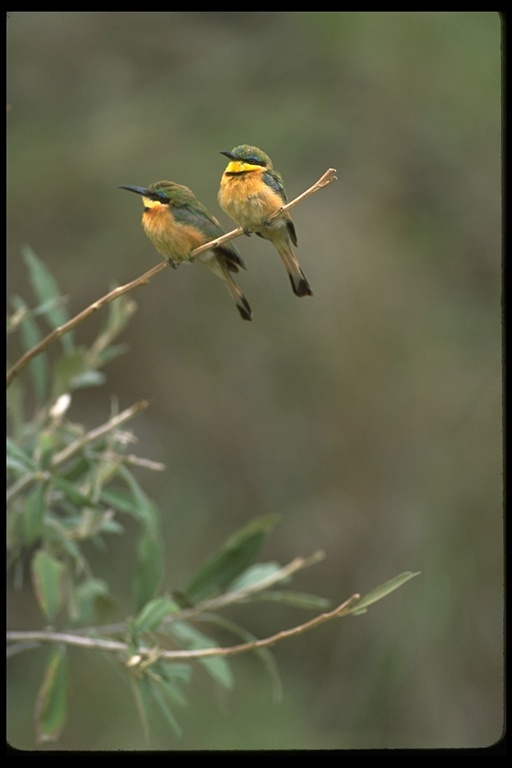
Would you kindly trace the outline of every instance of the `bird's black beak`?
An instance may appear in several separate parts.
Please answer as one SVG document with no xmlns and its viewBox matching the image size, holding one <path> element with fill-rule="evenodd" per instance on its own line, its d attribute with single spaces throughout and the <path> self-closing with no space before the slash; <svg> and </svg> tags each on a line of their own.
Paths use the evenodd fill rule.
<svg viewBox="0 0 512 768">
<path fill-rule="evenodd" d="M 153 200 L 161 202 L 165 204 L 169 202 L 166 196 L 156 191 L 150 191 L 146 188 L 141 187 L 137 186 L 127 186 L 123 185 L 118 187 L 135 193 Z"/>
<path fill-rule="evenodd" d="M 142 187 L 136 186 L 120 186 L 119 188 L 134 192 L 143 196 L 149 196 L 148 193 L 147 189 Z"/>
<path fill-rule="evenodd" d="M 227 151 L 221 151 L 220 154 L 222 154 L 229 158 L 230 160 L 234 160 L 236 159 L 235 155 L 231 152 Z"/>
</svg>

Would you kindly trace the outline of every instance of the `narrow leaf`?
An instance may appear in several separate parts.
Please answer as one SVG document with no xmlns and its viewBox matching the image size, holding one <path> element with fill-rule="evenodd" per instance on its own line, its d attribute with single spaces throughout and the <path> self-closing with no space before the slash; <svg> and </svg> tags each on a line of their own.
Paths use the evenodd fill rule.
<svg viewBox="0 0 512 768">
<path fill-rule="evenodd" d="M 278 519 L 276 516 L 265 516 L 255 520 L 231 537 L 220 551 L 209 559 L 200 571 L 194 577 L 186 590 L 187 595 L 192 602 L 198 602 L 222 591 L 244 571 L 249 567 L 255 558 L 269 530 L 274 527 Z"/>
<path fill-rule="evenodd" d="M 276 562 L 268 562 L 266 563 L 257 563 L 245 569 L 240 576 L 233 581 L 230 585 L 230 591 L 236 591 L 251 586 L 273 575 L 279 571 L 282 567 Z"/>
<path fill-rule="evenodd" d="M 176 613 L 179 609 L 178 605 L 170 599 L 165 597 L 162 597 L 151 600 L 145 604 L 133 624 L 134 633 L 142 634 L 148 631 L 156 630 L 164 618 L 172 613 Z"/>
<path fill-rule="evenodd" d="M 182 733 L 182 730 L 178 722 L 174 716 L 165 698 L 171 698 L 173 692 L 171 690 L 172 686 L 164 681 L 156 682 L 152 681 L 150 689 L 153 700 L 156 702 L 165 719 L 172 729 L 177 737 L 181 737 Z"/>
<path fill-rule="evenodd" d="M 68 681 L 67 656 L 66 651 L 59 648 L 53 652 L 48 665 L 38 694 L 36 706 L 36 719 L 37 737 L 40 742 L 56 741 L 62 733 L 65 724 L 67 712 L 67 685 Z"/>
<path fill-rule="evenodd" d="M 141 678 L 130 677 L 130 681 L 135 700 L 136 707 L 143 730 L 146 742 L 150 743 L 150 729 L 149 720 L 150 698 L 150 682 L 145 675 Z"/>
<path fill-rule="evenodd" d="M 218 646 L 217 642 L 190 625 L 189 623 L 181 621 L 172 624 L 169 628 L 171 632 L 177 640 L 184 644 L 189 649 L 196 649 L 214 648 Z M 216 682 L 226 689 L 232 689 L 234 682 L 233 675 L 230 667 L 226 659 L 219 656 L 220 657 L 207 657 L 198 659 L 199 662 Z"/>
<path fill-rule="evenodd" d="M 368 606 L 382 599 L 414 577 L 419 575 L 421 572 L 404 572 L 379 586 L 352 604 L 346 614 L 352 614 L 356 615 L 365 612 Z"/>
<path fill-rule="evenodd" d="M 63 356 L 59 358 L 54 367 L 54 397 L 58 396 L 76 389 L 76 381 L 88 370 L 88 366 L 85 348 L 68 349 Z"/>
<path fill-rule="evenodd" d="M 269 676 L 272 688 L 274 701 L 278 702 L 282 700 L 282 687 L 276 662 L 269 648 L 260 648 L 255 650 L 255 654 L 259 659 Z M 220 615 L 216 614 L 203 614 L 203 618 L 221 627 L 225 630 L 233 634 L 245 643 L 253 642 L 257 640 L 255 636 L 244 628 Z"/>
<path fill-rule="evenodd" d="M 56 328 L 64 324 L 69 319 L 69 315 L 63 304 L 63 300 L 57 282 L 43 261 L 37 257 L 30 247 L 26 246 L 22 250 L 22 256 L 29 270 L 30 279 L 34 291 L 40 304 L 48 304 L 49 307 L 46 312 L 46 316 L 51 327 Z M 69 349 L 73 346 L 69 335 L 64 335 L 61 340 L 64 349 Z"/>
<path fill-rule="evenodd" d="M 82 507 L 95 506 L 96 502 L 91 496 L 87 496 L 81 493 L 77 488 L 75 484 L 58 475 L 53 475 L 51 479 L 53 483 L 75 507 L 82 508 Z"/>
<path fill-rule="evenodd" d="M 101 579 L 92 578 L 77 586 L 75 593 L 76 612 L 75 621 L 84 623 L 92 621 L 98 614 L 101 615 L 114 606 L 114 601 L 110 594 L 107 583 Z"/>
<path fill-rule="evenodd" d="M 276 590 L 266 590 L 255 595 L 253 599 L 257 599 L 263 601 L 272 602 L 304 609 L 320 610 L 321 611 L 327 610 L 331 604 L 331 600 L 315 595 L 285 590 L 280 591 Z"/>
<path fill-rule="evenodd" d="M 33 544 L 42 534 L 45 509 L 45 495 L 47 484 L 39 482 L 27 497 L 25 503 L 25 510 L 23 516 L 23 524 L 26 543 L 29 545 Z"/>
<path fill-rule="evenodd" d="M 29 364 L 28 368 L 39 403 L 45 399 L 48 385 L 48 366 L 47 357 L 44 353 L 35 357 Z M 20 328 L 24 349 L 28 351 L 37 345 L 42 337 L 39 327 L 28 307 Z M 15 298 L 12 303 L 19 306 L 26 306 L 22 299 Z"/>
<path fill-rule="evenodd" d="M 158 534 L 151 530 L 145 529 L 142 532 L 137 543 L 137 567 L 134 588 L 135 605 L 138 610 L 155 596 L 161 581 L 163 573 L 163 550 L 162 539 Z"/>
<path fill-rule="evenodd" d="M 129 506 L 124 510 L 132 514 L 149 530 L 153 531 L 155 535 L 160 536 L 159 514 L 156 506 L 147 495 L 128 469 L 121 465 L 119 468 L 119 475 L 124 479 L 132 494 L 133 504 Z"/>
<path fill-rule="evenodd" d="M 7 466 L 18 469 L 21 468 L 25 472 L 31 473 L 35 471 L 36 466 L 32 458 L 11 439 L 7 438 L 6 448 L 7 458 Z"/>
<path fill-rule="evenodd" d="M 51 621 L 55 618 L 63 603 L 64 598 L 63 587 L 65 568 L 64 564 L 51 556 L 45 550 L 38 550 L 33 557 L 31 565 L 34 590 L 39 604 L 47 619 Z"/>
</svg>

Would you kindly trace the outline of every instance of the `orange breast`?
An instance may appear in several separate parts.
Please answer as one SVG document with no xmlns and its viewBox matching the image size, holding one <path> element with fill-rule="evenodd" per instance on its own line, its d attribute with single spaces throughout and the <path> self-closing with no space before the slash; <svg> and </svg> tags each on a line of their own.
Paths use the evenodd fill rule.
<svg viewBox="0 0 512 768">
<path fill-rule="evenodd" d="M 187 225 L 176 223 L 171 211 L 167 206 L 156 206 L 144 211 L 142 219 L 142 224 L 146 234 L 160 254 L 175 261 L 180 262 L 189 260 L 191 251 L 203 243 L 204 239 L 198 231 Z"/>
<path fill-rule="evenodd" d="M 218 199 L 221 207 L 231 218 L 241 226 L 251 229 L 257 228 L 266 218 L 283 204 L 281 198 L 261 179 L 261 172 L 251 172 L 231 176 L 224 174 L 222 178 Z"/>
</svg>

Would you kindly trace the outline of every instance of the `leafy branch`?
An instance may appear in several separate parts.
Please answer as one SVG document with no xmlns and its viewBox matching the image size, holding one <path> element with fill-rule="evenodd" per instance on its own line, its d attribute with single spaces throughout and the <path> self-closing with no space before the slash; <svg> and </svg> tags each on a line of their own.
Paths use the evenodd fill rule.
<svg viewBox="0 0 512 768">
<path fill-rule="evenodd" d="M 317 615 L 308 621 L 278 632 L 266 638 L 226 647 L 215 647 L 187 650 L 169 650 L 155 646 L 139 645 L 133 654 L 133 644 L 99 637 L 85 636 L 79 633 L 59 632 L 46 630 L 36 631 L 7 631 L 7 642 L 21 644 L 21 651 L 29 644 L 52 643 L 117 653 L 127 656 L 126 666 L 132 667 L 148 660 L 194 660 L 215 657 L 231 656 L 273 646 L 282 641 L 299 635 L 335 618 L 364 613 L 369 605 L 383 598 L 418 574 L 410 572 L 404 572 L 362 598 L 359 594 L 354 594 L 334 609 Z M 242 599 L 241 592 L 223 595 L 223 601 L 210 601 L 196 607 L 195 613 L 199 616 L 211 608 L 238 602 Z M 163 623 L 166 618 L 161 613 L 174 609 L 175 603 L 162 597 L 151 605 L 151 612 L 161 617 L 158 622 Z M 279 570 L 272 581 L 282 580 L 289 571 L 304 567 L 306 562 L 304 558 L 297 558 L 288 566 Z M 266 579 L 253 585 L 247 595 L 266 589 Z M 179 621 L 191 613 L 178 612 L 167 617 L 173 621 Z M 151 631 L 158 631 L 158 626 L 150 625 Z"/>
<path fill-rule="evenodd" d="M 19 333 L 25 353 L 13 368 L 8 404 L 10 434 L 7 444 L 8 491 L 7 522 L 8 567 L 16 587 L 27 571 L 45 628 L 7 632 L 8 656 L 45 646 L 50 649 L 35 705 L 36 734 L 40 742 L 58 739 L 66 724 L 71 647 L 100 653 L 120 665 L 131 686 L 144 731 L 149 739 L 150 711 L 155 707 L 177 734 L 181 732 L 173 710 L 186 700 L 182 688 L 190 681 L 193 666 L 200 664 L 217 685 L 229 690 L 234 684 L 231 656 L 253 652 L 268 674 L 275 693 L 280 691 L 279 678 L 270 648 L 337 618 L 364 613 L 369 606 L 403 585 L 416 574 L 406 571 L 361 597 L 356 593 L 333 609 L 325 598 L 289 589 L 289 583 L 298 571 L 321 561 L 324 553 L 295 558 L 285 565 L 257 561 L 262 545 L 279 518 L 272 515 L 254 519 L 232 535 L 193 575 L 183 590 L 161 594 L 164 558 L 159 511 L 134 476 L 133 469 L 162 470 L 163 465 L 127 450 L 136 441 L 126 425 L 149 406 L 144 399 L 119 412 L 114 401 L 110 417 L 90 430 L 69 420 L 74 391 L 104 383 L 103 367 L 126 349 L 116 341 L 136 308 L 123 294 L 167 266 L 165 261 L 137 280 L 110 293 L 70 320 L 54 277 L 29 249 L 23 253 L 37 301 L 33 308 L 16 295 L 11 300 L 14 310 L 8 320 L 9 331 Z M 126 515 L 139 525 L 133 571 L 133 614 L 118 623 L 100 623 L 115 602 L 107 582 L 95 574 L 88 557 L 89 547 L 103 547 L 106 536 L 123 534 Z M 222 613 L 228 608 L 253 604 L 260 600 L 314 612 L 313 617 L 260 639 Z M 77 345 L 71 332 L 91 311 L 109 304 L 105 323 L 89 346 Z M 331 168 L 315 185 L 275 214 L 280 214 L 335 178 Z M 236 638 L 224 645 L 198 627 L 208 623 Z M 62 353 L 51 365 L 46 349 L 55 340 L 61 339 Z M 16 376 L 27 364 L 29 380 Z M 32 397 L 27 397 L 26 383 L 32 383 Z M 223 237 L 230 238 L 242 233 L 241 228 Z M 33 410 L 27 416 L 27 402 Z"/>
<path fill-rule="evenodd" d="M 75 440 L 57 453 L 53 455 L 49 463 L 49 468 L 45 473 L 40 470 L 24 473 L 7 491 L 6 497 L 8 502 L 12 501 L 16 496 L 24 490 L 33 482 L 47 479 L 56 469 L 88 446 L 98 441 L 146 409 L 149 405 L 149 401 L 139 401 L 124 411 L 111 417 L 106 423 L 89 431 Z M 151 464 L 153 469 L 164 469 L 163 465 L 155 462 Z M 143 460 L 138 460 L 138 463 L 148 464 Z M 127 459 L 137 461 L 134 456 Z"/>
<path fill-rule="evenodd" d="M 137 288 L 150 282 L 152 278 L 169 266 L 169 261 L 162 261 L 142 275 L 126 284 L 115 288 L 94 302 L 62 325 L 57 327 L 37 344 L 29 350 L 12 365 L 7 374 L 7 387 L 30 361 L 46 350 L 56 341 L 72 330 L 94 313 L 111 302 L 133 291 Z M 308 197 L 337 179 L 335 169 L 328 169 L 311 187 L 293 200 L 276 211 L 269 218 L 269 222 Z M 203 252 L 244 234 L 243 228 L 239 227 L 195 249 L 191 254 L 191 259 Z"/>
</svg>

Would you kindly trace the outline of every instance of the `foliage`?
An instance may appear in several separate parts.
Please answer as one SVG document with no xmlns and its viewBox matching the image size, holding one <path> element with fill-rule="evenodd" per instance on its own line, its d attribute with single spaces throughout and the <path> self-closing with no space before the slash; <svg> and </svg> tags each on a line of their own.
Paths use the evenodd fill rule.
<svg viewBox="0 0 512 768">
<path fill-rule="evenodd" d="M 278 673 L 268 647 L 281 637 L 297 634 L 336 615 L 358 614 L 416 574 L 404 573 L 362 598 L 356 595 L 337 609 L 262 642 L 219 612 L 228 605 L 262 599 L 316 611 L 329 607 L 326 599 L 273 586 L 278 583 L 286 585 L 295 571 L 320 559 L 322 554 L 297 559 L 284 568 L 277 563 L 256 561 L 266 537 L 279 519 L 275 516 L 257 517 L 231 536 L 195 573 L 184 593 L 162 594 L 160 586 L 164 565 L 158 509 L 135 478 L 137 468 L 162 469 L 162 465 L 126 453 L 135 440 L 123 425 L 148 405 L 142 402 L 121 413 L 114 407 L 109 421 L 91 430 L 68 419 L 74 394 L 80 389 L 104 383 L 103 366 L 127 349 L 115 341 L 135 310 L 134 302 L 122 297 L 110 304 L 105 323 L 89 347 L 78 345 L 71 332 L 62 336 L 60 354 L 52 361 L 47 349 L 28 364 L 33 405 L 26 385 L 15 378 L 9 392 L 9 435 L 7 443 L 8 494 L 8 568 L 19 577 L 26 569 L 30 573 L 32 589 L 43 617 L 44 629 L 8 633 L 11 654 L 50 642 L 51 648 L 35 705 L 37 738 L 41 742 L 58 740 L 65 726 L 68 711 L 69 663 L 68 646 L 76 645 L 103 653 L 113 653 L 129 679 L 144 732 L 149 741 L 152 710 L 158 711 L 176 735 L 182 733 L 174 711 L 185 703 L 184 687 L 191 681 L 193 663 L 199 663 L 219 688 L 232 689 L 234 678 L 229 655 L 253 649 L 270 676 L 274 691 L 279 691 Z M 36 302 L 33 308 L 19 296 L 13 296 L 8 331 L 19 335 L 25 352 L 41 342 L 45 324 L 51 332 L 69 320 L 64 298 L 51 272 L 29 248 L 23 254 Z M 90 549 L 107 548 L 109 537 L 125 533 L 125 521 L 132 517 L 139 527 L 137 554 L 133 577 L 133 615 L 117 625 L 91 626 L 115 600 L 109 584 L 95 573 L 90 563 Z M 196 626 L 196 622 L 209 623 L 244 641 L 242 645 L 221 649 L 215 639 Z"/>
</svg>

